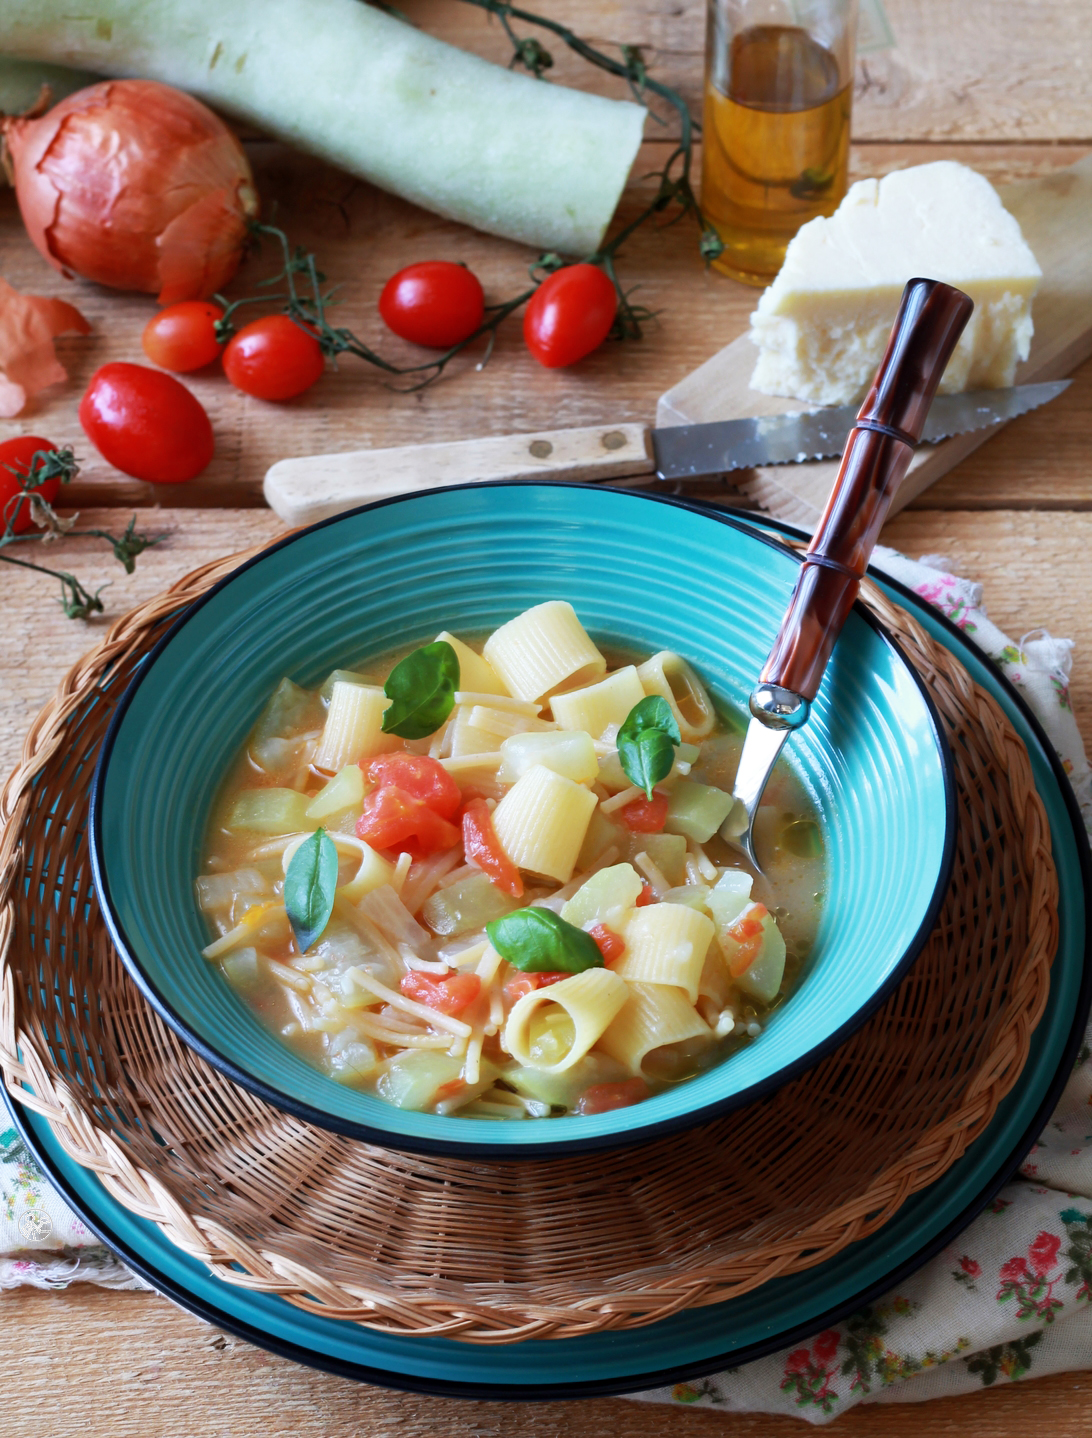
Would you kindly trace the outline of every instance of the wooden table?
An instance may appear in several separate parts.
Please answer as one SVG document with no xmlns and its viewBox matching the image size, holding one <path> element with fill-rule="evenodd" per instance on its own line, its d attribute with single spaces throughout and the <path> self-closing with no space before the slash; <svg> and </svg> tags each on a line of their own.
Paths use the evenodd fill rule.
<svg viewBox="0 0 1092 1438">
<path fill-rule="evenodd" d="M 89 453 L 75 419 L 76 400 L 93 368 L 111 358 L 140 359 L 138 333 L 153 304 L 64 283 L 43 265 L 23 239 L 11 195 L 0 195 L 0 274 L 25 289 L 74 297 L 95 325 L 92 339 L 60 343 L 73 380 L 0 433 L 37 432 L 75 445 L 88 462 L 73 494 L 85 524 L 120 527 L 135 504 L 141 526 L 169 536 L 127 578 L 88 540 L 65 543 L 63 564 L 96 584 L 109 580 L 106 619 L 82 626 L 61 616 L 49 581 L 5 567 L 0 578 L 0 769 L 14 764 L 26 726 L 65 670 L 115 616 L 198 564 L 280 531 L 257 491 L 267 464 L 277 457 L 328 449 L 651 417 L 657 395 L 744 329 L 755 294 L 702 269 L 689 228 L 635 237 L 621 266 L 659 318 L 640 345 L 608 347 L 571 372 L 543 372 L 524 354 L 517 324 L 501 336 L 487 370 L 461 360 L 435 388 L 413 396 L 393 393 L 351 361 L 297 403 L 275 409 L 244 398 L 212 375 L 192 382 L 217 427 L 218 456 L 202 481 L 160 493 L 119 476 Z M 331 1434 L 579 1435 L 651 1438 L 667 1428 L 681 1438 L 724 1431 L 770 1438 L 802 1432 L 797 1420 L 644 1407 L 615 1400 L 520 1407 L 419 1398 L 366 1388 L 295 1366 L 215 1331 L 157 1296 L 75 1287 L 60 1294 L 14 1289 L 0 1296 L 10 1355 L 1 1430 L 10 1438 L 80 1432 L 145 1438 Z M 1034 8 L 1000 0 L 885 0 L 898 48 L 862 55 L 858 65 L 853 172 L 865 176 L 943 156 L 964 160 L 998 181 L 1041 172 L 1079 158 L 1092 144 L 1092 48 L 1085 0 L 1047 0 Z M 1092 613 L 1088 555 L 1092 550 L 1092 365 L 1088 362 L 1062 400 L 1011 425 L 887 526 L 883 540 L 913 554 L 943 552 L 961 571 L 983 579 L 990 614 L 1012 635 L 1042 624 L 1078 642 L 1072 694 L 1087 742 L 1092 743 Z M 343 283 L 343 318 L 394 356 L 399 347 L 381 332 L 373 304 L 382 279 L 409 260 L 441 256 L 467 259 L 493 299 L 512 293 L 533 255 L 517 246 L 477 236 L 259 140 L 252 147 L 261 190 L 295 238 L 318 249 L 329 278 Z M 1078 1435 L 1092 1427 L 1092 1375 L 1065 1375 L 933 1404 L 858 1408 L 837 1421 L 840 1432 L 893 1435 Z M 605 0 L 553 0 L 548 11 L 594 40 L 641 43 L 660 74 L 697 100 L 703 22 L 701 0 L 652 0 L 630 8 Z M 502 36 L 477 13 L 443 0 L 399 0 L 401 7 L 429 29 L 496 58 L 506 58 Z M 569 83 L 597 86 L 601 80 L 560 56 L 556 74 Z M 652 139 L 634 173 L 654 168 L 664 143 Z M 636 182 L 622 203 L 633 214 L 647 188 Z"/>
</svg>

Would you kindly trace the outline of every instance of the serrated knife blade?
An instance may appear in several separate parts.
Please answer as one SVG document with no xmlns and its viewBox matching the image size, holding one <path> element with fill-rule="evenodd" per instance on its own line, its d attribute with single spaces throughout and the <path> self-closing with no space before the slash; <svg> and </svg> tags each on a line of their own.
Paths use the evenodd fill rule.
<svg viewBox="0 0 1092 1438">
<path fill-rule="evenodd" d="M 659 428 L 651 432 L 657 474 L 660 479 L 675 480 L 716 475 L 738 469 L 802 462 L 840 456 L 859 409 L 850 405 L 817 410 Z M 923 431 L 923 441 L 929 442 L 1002 423 L 1049 402 L 1068 388 L 1069 379 L 1007 388 L 938 396 L 933 402 Z"/>
</svg>

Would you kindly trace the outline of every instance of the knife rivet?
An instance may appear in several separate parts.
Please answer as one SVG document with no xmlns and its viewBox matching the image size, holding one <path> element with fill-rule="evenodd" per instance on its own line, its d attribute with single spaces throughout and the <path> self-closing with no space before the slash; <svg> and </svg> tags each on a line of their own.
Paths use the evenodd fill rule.
<svg viewBox="0 0 1092 1438">
<path fill-rule="evenodd" d="M 546 440 L 539 439 L 532 442 L 529 447 L 529 451 L 532 456 L 538 459 L 545 459 L 549 457 L 553 450 L 553 444 Z"/>
<path fill-rule="evenodd" d="M 611 451 L 617 450 L 623 448 L 626 443 L 626 436 L 620 431 L 615 430 L 604 434 L 601 441 L 602 445 L 606 450 Z"/>
</svg>

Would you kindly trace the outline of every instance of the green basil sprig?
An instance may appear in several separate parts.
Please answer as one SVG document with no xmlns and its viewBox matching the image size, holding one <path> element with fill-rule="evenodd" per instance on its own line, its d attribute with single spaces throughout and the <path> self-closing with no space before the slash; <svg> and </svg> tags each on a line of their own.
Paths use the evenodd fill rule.
<svg viewBox="0 0 1092 1438">
<path fill-rule="evenodd" d="M 454 707 L 454 695 L 460 683 L 460 665 L 454 649 L 447 641 L 439 640 L 415 649 L 396 665 L 385 683 L 384 694 L 393 701 L 383 715 L 382 730 L 413 741 L 434 734 L 446 720 Z"/>
<path fill-rule="evenodd" d="M 604 964 L 602 953 L 592 937 L 583 930 L 566 921 L 549 909 L 533 906 L 515 911 L 492 921 L 486 925 L 486 932 L 493 947 L 512 966 L 524 972 L 566 972 L 575 974 Z"/>
<path fill-rule="evenodd" d="M 286 909 L 300 952 L 305 953 L 326 928 L 332 912 L 338 877 L 338 856 L 335 844 L 322 827 L 300 844 L 289 864 L 285 878 L 283 895 Z"/>
<path fill-rule="evenodd" d="M 639 701 L 630 712 L 618 733 L 617 745 L 621 767 L 631 783 L 644 789 L 647 798 L 651 800 L 654 785 L 668 776 L 673 765 L 675 748 L 682 742 L 677 722 L 671 708 L 663 697 L 653 694 Z"/>
</svg>

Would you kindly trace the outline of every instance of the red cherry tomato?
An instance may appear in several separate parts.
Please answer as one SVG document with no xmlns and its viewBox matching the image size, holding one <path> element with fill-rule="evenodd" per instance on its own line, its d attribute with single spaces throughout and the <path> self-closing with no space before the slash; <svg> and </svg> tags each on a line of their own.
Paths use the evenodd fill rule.
<svg viewBox="0 0 1092 1438">
<path fill-rule="evenodd" d="M 447 349 L 468 338 L 481 326 L 484 318 L 484 296 L 481 284 L 473 273 L 463 265 L 448 261 L 428 261 L 407 266 L 389 279 L 379 298 L 379 312 L 386 326 L 400 337 L 425 347 Z"/>
<path fill-rule="evenodd" d="M 516 899 L 522 896 L 524 888 L 518 869 L 501 846 L 492 822 L 491 811 L 483 798 L 475 798 L 468 801 L 463 811 L 462 832 L 466 861 L 476 863 L 497 887 Z"/>
<path fill-rule="evenodd" d="M 21 533 L 32 524 L 30 500 L 19 501 L 17 497 L 25 492 L 20 481 L 32 478 L 32 465 L 35 453 L 56 451 L 56 446 L 44 438 L 29 435 L 16 437 L 0 443 L 0 534 L 10 520 L 14 532 Z M 51 505 L 55 500 L 60 488 L 60 478 L 55 478 L 36 486 L 33 491 Z"/>
<path fill-rule="evenodd" d="M 361 766 L 369 780 L 380 787 L 392 785 L 420 800 L 445 820 L 453 820 L 462 803 L 462 794 L 456 782 L 438 761 L 427 756 L 404 752 L 394 752 L 362 761 Z"/>
<path fill-rule="evenodd" d="M 136 364 L 109 363 L 96 372 L 79 406 L 79 420 L 86 434 L 108 463 L 132 477 L 154 483 L 181 483 L 193 479 L 207 467 L 214 454 L 213 430 L 205 410 L 189 390 L 171 376 Z"/>
<path fill-rule="evenodd" d="M 405 848 L 409 851 L 425 855 L 441 850 L 455 847 L 460 841 L 460 829 L 438 816 L 425 802 L 393 785 L 388 785 L 365 797 L 362 815 L 356 826 L 357 836 L 376 849 Z"/>
<path fill-rule="evenodd" d="M 265 316 L 245 326 L 231 339 L 223 353 L 223 367 L 228 380 L 237 388 L 254 397 L 269 401 L 283 401 L 296 397 L 314 385 L 324 372 L 325 359 L 317 339 L 285 314 Z"/>
<path fill-rule="evenodd" d="M 654 790 L 652 800 L 647 799 L 644 795 L 632 801 L 621 809 L 619 816 L 627 827 L 634 832 L 650 833 L 661 832 L 665 824 L 669 805 L 669 800 L 667 795 Z"/>
<path fill-rule="evenodd" d="M 403 995 L 428 1007 L 452 1016 L 459 1014 L 471 1005 L 478 997 L 481 991 L 481 979 L 477 974 L 457 973 L 440 978 L 421 972 L 411 971 L 400 980 L 400 989 Z"/>
<path fill-rule="evenodd" d="M 161 368 L 178 373 L 192 372 L 210 364 L 220 356 L 223 345 L 216 335 L 215 323 L 223 317 L 223 308 L 210 302 L 194 300 L 170 305 L 154 316 L 144 328 L 141 344 L 149 360 Z"/>
<path fill-rule="evenodd" d="M 607 337 L 613 324 L 617 307 L 617 292 L 609 276 L 597 266 L 584 263 L 564 267 L 544 280 L 528 303 L 524 318 L 524 339 L 531 353 L 542 365 L 552 368 L 572 365 L 599 347 Z"/>
<path fill-rule="evenodd" d="M 608 966 L 625 951 L 625 940 L 615 931 L 605 924 L 598 924 L 589 931 L 590 935 L 596 943 L 603 957 L 604 965 Z"/>
<path fill-rule="evenodd" d="M 623 1081 L 593 1085 L 584 1091 L 577 1103 L 575 1113 L 583 1115 L 602 1113 L 639 1103 L 649 1097 L 650 1089 L 643 1079 L 632 1078 Z"/>
</svg>

